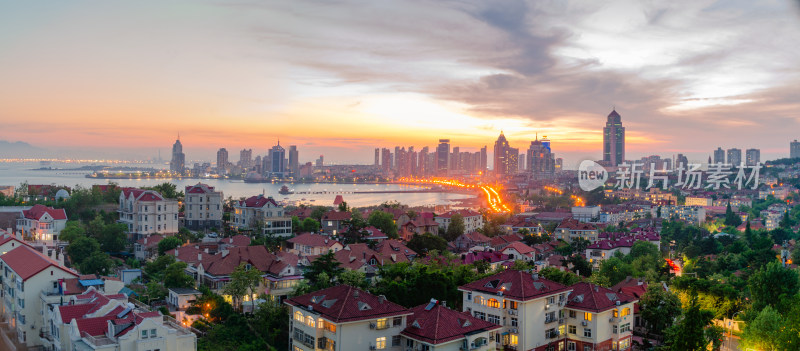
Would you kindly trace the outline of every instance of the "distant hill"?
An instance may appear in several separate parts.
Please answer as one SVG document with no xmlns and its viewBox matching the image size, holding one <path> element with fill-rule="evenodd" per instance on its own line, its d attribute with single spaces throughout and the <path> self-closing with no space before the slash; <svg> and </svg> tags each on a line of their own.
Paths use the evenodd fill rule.
<svg viewBox="0 0 800 351">
<path fill-rule="evenodd" d="M 6 158 L 29 157 L 34 157 L 41 156 L 46 153 L 46 150 L 21 141 L 11 142 L 4 140 L 0 140 L 0 157 Z"/>
</svg>

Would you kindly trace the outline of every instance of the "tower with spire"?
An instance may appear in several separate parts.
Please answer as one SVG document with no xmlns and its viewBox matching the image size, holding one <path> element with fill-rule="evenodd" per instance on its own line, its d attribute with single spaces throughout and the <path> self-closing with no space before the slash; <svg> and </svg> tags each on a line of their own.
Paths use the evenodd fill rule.
<svg viewBox="0 0 800 351">
<path fill-rule="evenodd" d="M 624 162 L 625 158 L 625 129 L 622 125 L 621 121 L 621 117 L 614 108 L 607 118 L 606 125 L 603 130 L 603 164 L 610 166 L 616 166 Z"/>
<path fill-rule="evenodd" d="M 176 173 L 183 173 L 185 169 L 185 155 L 182 150 L 182 145 L 180 141 L 180 137 L 179 132 L 177 138 L 173 145 L 172 150 L 172 157 L 170 163 L 170 171 Z"/>
<path fill-rule="evenodd" d="M 510 166 L 510 147 L 508 142 L 502 130 L 500 134 L 494 145 L 494 155 L 493 159 L 494 165 L 493 164 L 495 176 L 500 177 L 504 177 L 510 173 L 509 164 Z"/>
</svg>

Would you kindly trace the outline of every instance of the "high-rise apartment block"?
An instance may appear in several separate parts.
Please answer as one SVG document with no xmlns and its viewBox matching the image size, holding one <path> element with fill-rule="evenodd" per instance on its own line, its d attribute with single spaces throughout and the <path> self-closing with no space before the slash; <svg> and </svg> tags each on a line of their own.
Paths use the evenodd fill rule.
<svg viewBox="0 0 800 351">
<path fill-rule="evenodd" d="M 726 155 L 724 150 L 720 147 L 718 147 L 715 151 L 714 149 L 713 158 L 713 163 L 725 163 Z"/>
<path fill-rule="evenodd" d="M 746 152 L 746 165 L 749 166 L 754 166 L 760 163 L 760 149 L 747 149 Z"/>
<path fill-rule="evenodd" d="M 220 148 L 217 153 L 217 173 L 221 175 L 223 175 L 227 173 L 228 169 L 228 151 L 224 148 Z"/>
<path fill-rule="evenodd" d="M 739 166 L 742 162 L 742 156 L 741 149 L 736 148 L 732 148 L 727 150 L 727 162 L 733 166 Z"/>
<path fill-rule="evenodd" d="M 792 141 L 794 142 L 790 142 L 790 158 L 800 158 L 800 142 L 797 140 Z"/>
<path fill-rule="evenodd" d="M 182 145 L 178 137 L 174 144 L 172 150 L 172 156 L 170 164 L 170 171 L 176 173 L 183 173 L 185 169 L 185 155 L 182 150 Z"/>
<path fill-rule="evenodd" d="M 608 116 L 606 125 L 603 130 L 603 160 L 606 165 L 612 166 L 616 166 L 624 162 L 625 158 L 625 129 L 622 125 L 621 121 L 621 117 L 614 109 Z"/>
</svg>

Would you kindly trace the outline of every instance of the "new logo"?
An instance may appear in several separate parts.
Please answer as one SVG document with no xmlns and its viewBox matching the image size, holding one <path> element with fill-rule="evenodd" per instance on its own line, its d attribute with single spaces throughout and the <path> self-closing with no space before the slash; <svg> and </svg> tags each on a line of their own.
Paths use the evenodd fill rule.
<svg viewBox="0 0 800 351">
<path fill-rule="evenodd" d="M 586 191 L 590 191 L 604 185 L 609 176 L 608 173 L 603 166 L 591 160 L 584 160 L 579 164 L 578 175 L 579 185 L 582 190 Z"/>
</svg>

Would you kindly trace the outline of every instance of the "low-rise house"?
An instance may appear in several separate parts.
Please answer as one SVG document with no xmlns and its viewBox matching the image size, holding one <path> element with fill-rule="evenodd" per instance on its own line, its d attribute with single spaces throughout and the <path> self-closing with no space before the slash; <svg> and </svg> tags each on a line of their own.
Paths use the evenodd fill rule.
<svg viewBox="0 0 800 351">
<path fill-rule="evenodd" d="M 411 350 L 435 350 L 450 351 L 477 350 L 487 351 L 496 349 L 495 335 L 503 327 L 474 317 L 468 313 L 460 312 L 448 308 L 433 299 L 430 303 L 411 308 L 412 315 L 408 317 L 408 325 L 401 333 L 402 339 L 400 344 Z"/>
<path fill-rule="evenodd" d="M 346 285 L 339 285 L 330 288 L 291 298 L 284 302 L 291 307 L 290 346 L 291 351 L 338 350 L 405 350 L 402 340 L 401 332 L 407 327 L 407 321 L 412 312 L 405 308 L 389 301 L 384 296 L 376 296 L 362 290 Z"/>
<path fill-rule="evenodd" d="M 505 224 L 500 225 L 501 230 L 508 234 L 515 233 L 519 233 L 524 230 L 529 235 L 540 235 L 543 231 L 543 227 L 535 220 L 533 216 L 514 216 L 508 219 Z"/>
<path fill-rule="evenodd" d="M 322 231 L 328 234 L 336 235 L 344 230 L 345 221 L 349 221 L 352 217 L 352 213 L 348 211 L 329 211 L 324 214 L 321 219 L 321 223 Z"/>
<path fill-rule="evenodd" d="M 375 247 L 375 251 L 384 257 L 389 257 L 394 263 L 405 262 L 409 262 L 417 257 L 417 253 L 413 250 L 407 247 L 405 244 L 398 240 L 394 239 L 389 239 L 378 243 Z"/>
<path fill-rule="evenodd" d="M 214 228 L 222 229 L 223 207 L 224 194 L 220 191 L 215 191 L 214 187 L 200 183 L 192 186 L 186 186 L 184 194 L 185 194 L 184 210 L 185 226 L 190 229 L 196 230 Z"/>
<path fill-rule="evenodd" d="M 489 250 L 490 251 L 478 251 L 468 252 L 461 255 L 461 263 L 465 265 L 471 264 L 477 261 L 486 261 L 489 265 L 489 270 L 496 270 L 501 266 L 507 263 L 513 263 L 513 259 L 511 259 L 508 255 L 501 252 Z"/>
<path fill-rule="evenodd" d="M 56 241 L 61 231 L 65 227 L 67 220 L 65 209 L 56 209 L 39 204 L 36 204 L 29 209 L 22 211 L 22 216 L 17 221 L 16 229 L 22 232 L 23 236 L 27 238 L 32 238 L 38 241 Z"/>
<path fill-rule="evenodd" d="M 501 235 L 493 237 L 490 242 L 490 245 L 494 250 L 503 251 L 501 250 L 511 243 L 521 241 L 523 237 L 519 234 L 509 234 L 505 235 Z"/>
<path fill-rule="evenodd" d="M 569 218 L 562 221 L 556 228 L 554 232 L 555 238 L 570 242 L 578 237 L 593 242 L 597 241 L 597 236 L 599 232 L 596 226 L 590 223 L 584 223 L 577 220 Z"/>
<path fill-rule="evenodd" d="M 477 248 L 485 249 L 489 247 L 491 239 L 482 234 L 478 232 L 465 232 L 465 233 L 456 238 L 453 242 L 458 252 L 472 251 Z"/>
<path fill-rule="evenodd" d="M 379 229 L 373 226 L 368 226 L 370 227 L 363 228 L 362 232 L 366 232 L 366 236 L 362 239 L 379 242 L 388 239 L 388 235 L 384 233 Z"/>
<path fill-rule="evenodd" d="M 254 229 L 261 228 L 261 235 L 272 235 L 282 237 L 286 237 L 292 235 L 292 222 L 291 217 L 287 216 L 284 211 L 284 207 L 280 205 L 271 197 L 265 197 L 261 195 L 250 197 L 243 201 L 239 201 L 234 204 L 233 225 L 240 229 Z"/>
<path fill-rule="evenodd" d="M 585 282 L 581 282 L 569 287 L 572 291 L 569 295 L 564 311 L 564 323 L 566 327 L 566 350 L 628 350 L 631 346 L 633 319 L 633 304 L 639 300 L 626 294 Z"/>
<path fill-rule="evenodd" d="M 513 242 L 503 248 L 502 253 L 507 254 L 511 260 L 534 261 L 537 259 L 536 254 L 536 250 L 525 244 L 521 242 L 517 241 L 518 242 Z"/>
<path fill-rule="evenodd" d="M 599 217 L 601 208 L 598 206 L 573 206 L 571 208 L 572 218 L 582 222 L 595 222 L 599 220 Z"/>
<path fill-rule="evenodd" d="M 157 233 L 166 234 L 178 233 L 178 214 L 179 208 L 177 200 L 164 198 L 160 193 L 152 190 L 146 190 L 135 188 L 123 188 L 120 194 L 119 203 L 119 222 L 127 225 L 129 233 L 135 235 L 135 239 L 137 239 Z"/>
<path fill-rule="evenodd" d="M 694 224 L 701 224 L 705 222 L 706 216 L 706 209 L 699 206 L 662 206 L 654 209 L 653 217 L 658 218 L 669 219 L 674 218 Z"/>
<path fill-rule="evenodd" d="M 439 227 L 446 231 L 450 224 L 453 215 L 458 214 L 462 216 L 464 224 L 464 232 L 472 232 L 483 228 L 484 223 L 482 214 L 478 212 L 470 210 L 453 210 L 435 217 L 435 221 L 439 224 Z"/>
<path fill-rule="evenodd" d="M 197 315 L 187 315 L 185 311 L 196 302 L 198 297 L 202 296 L 201 292 L 192 288 L 169 288 L 168 291 L 167 302 L 170 313 L 175 315 L 175 319 L 183 325 L 189 326 L 200 317 Z"/>
<path fill-rule="evenodd" d="M 631 296 L 640 301 L 642 297 L 647 292 L 648 284 L 644 279 L 638 278 L 633 278 L 629 276 L 626 279 L 610 288 L 613 291 Z M 640 310 L 640 304 L 638 300 L 634 305 L 633 316 L 634 314 L 634 327 L 645 327 L 644 323 L 641 317 Z"/>
<path fill-rule="evenodd" d="M 411 239 L 415 235 L 421 235 L 425 233 L 438 234 L 439 223 L 431 217 L 423 216 L 418 216 L 420 217 L 408 221 L 400 225 L 399 232 L 400 237 L 407 241 Z"/>
<path fill-rule="evenodd" d="M 331 251 L 336 252 L 343 249 L 344 247 L 340 242 L 324 235 L 309 233 L 304 233 L 287 240 L 287 251 L 295 254 L 310 255 L 321 255 Z"/>
<path fill-rule="evenodd" d="M 135 258 L 139 260 L 146 260 L 151 258 L 157 256 L 158 252 L 158 244 L 164 237 L 159 234 L 149 235 L 138 240 L 134 244 L 134 250 Z"/>
</svg>

